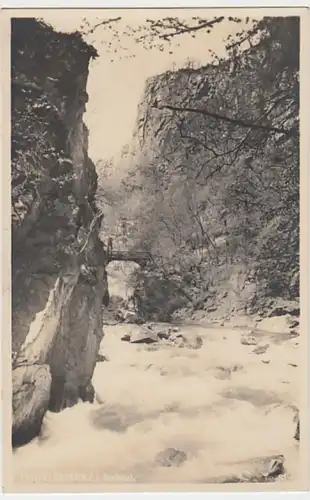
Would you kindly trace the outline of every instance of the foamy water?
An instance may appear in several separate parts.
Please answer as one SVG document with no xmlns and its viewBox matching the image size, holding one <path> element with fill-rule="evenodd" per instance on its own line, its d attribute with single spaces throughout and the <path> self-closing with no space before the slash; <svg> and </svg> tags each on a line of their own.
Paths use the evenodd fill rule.
<svg viewBox="0 0 310 500">
<path fill-rule="evenodd" d="M 81 403 L 58 414 L 48 413 L 45 418 L 42 436 L 14 453 L 13 465 L 17 480 L 41 480 L 45 476 L 53 481 L 120 482 L 200 482 L 221 481 L 235 475 L 254 474 L 268 469 L 271 455 L 284 454 L 287 479 L 296 479 L 298 468 L 298 446 L 293 438 L 295 432 L 294 405 L 298 407 L 298 352 L 298 338 L 277 343 L 267 334 L 259 337 L 259 345 L 269 345 L 265 353 L 259 355 L 252 352 L 255 347 L 240 343 L 242 331 L 220 328 L 214 329 L 184 325 L 179 331 L 187 337 L 198 335 L 204 340 L 201 349 L 182 348 L 164 343 L 156 350 L 151 346 L 120 341 L 123 335 L 141 327 L 134 325 L 107 326 L 100 352 L 108 357 L 109 361 L 97 364 L 93 381 L 100 404 Z M 155 461 L 156 454 L 166 448 L 175 448 L 186 453 L 187 460 L 179 467 L 163 467 Z"/>
</svg>

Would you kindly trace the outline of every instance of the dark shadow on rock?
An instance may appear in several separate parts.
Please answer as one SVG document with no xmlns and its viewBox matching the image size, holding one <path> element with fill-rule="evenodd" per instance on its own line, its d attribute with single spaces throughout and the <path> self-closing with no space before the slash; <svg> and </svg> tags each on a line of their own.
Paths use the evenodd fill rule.
<svg viewBox="0 0 310 500">
<path fill-rule="evenodd" d="M 150 331 L 142 332 L 144 331 L 136 333 L 129 335 L 131 334 L 126 334 L 121 337 L 121 340 L 127 342 L 134 344 L 152 344 L 156 343 L 159 339 L 159 337 L 158 337 Z"/>
<path fill-rule="evenodd" d="M 54 375 L 52 379 L 51 391 L 50 395 L 49 408 L 50 411 L 57 413 L 61 411 L 66 408 L 71 407 L 78 403 L 80 396 L 83 401 L 84 394 L 80 394 L 81 390 L 84 391 L 84 388 L 79 388 L 72 383 L 65 380 L 65 376 L 58 376 Z"/>
<path fill-rule="evenodd" d="M 59 375 L 55 375 L 52 379 L 51 390 L 49 404 L 49 410 L 53 412 L 57 412 L 61 411 L 64 389 L 65 380 L 65 376 Z"/>
<path fill-rule="evenodd" d="M 298 419 L 296 429 L 295 436 L 294 434 L 294 439 L 299 442 L 300 440 L 300 421 L 298 417 Z"/>
<path fill-rule="evenodd" d="M 30 424 L 32 425 L 25 425 L 20 427 L 17 431 L 12 433 L 12 446 L 13 448 L 17 448 L 23 446 L 27 444 L 32 440 L 39 435 L 40 432 L 42 419 L 37 419 L 39 420 L 35 420 Z"/>
<path fill-rule="evenodd" d="M 138 344 L 152 344 L 156 342 L 157 340 L 157 339 L 150 337 L 145 336 L 142 338 L 138 338 L 130 341 L 131 343 Z"/>
<path fill-rule="evenodd" d="M 94 403 L 95 397 L 95 390 L 91 382 L 88 385 L 80 387 L 79 390 L 79 395 L 83 402 L 87 402 Z"/>
</svg>

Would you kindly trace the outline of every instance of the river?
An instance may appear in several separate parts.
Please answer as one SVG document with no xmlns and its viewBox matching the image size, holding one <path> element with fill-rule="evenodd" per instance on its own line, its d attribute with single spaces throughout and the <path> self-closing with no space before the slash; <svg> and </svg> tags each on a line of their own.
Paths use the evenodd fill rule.
<svg viewBox="0 0 310 500">
<path fill-rule="evenodd" d="M 17 482 L 32 478 L 50 477 L 53 482 L 68 480 L 91 482 L 123 482 L 166 483 L 195 482 L 199 483 L 222 482 L 238 477 L 246 481 L 267 470 L 272 456 L 282 454 L 285 458 L 286 479 L 296 479 L 298 472 L 298 445 L 293 438 L 296 426 L 294 419 L 295 408 L 298 404 L 298 338 L 264 332 L 255 332 L 256 345 L 246 345 L 241 341 L 246 332 L 240 329 L 207 326 L 183 323 L 178 326 L 178 334 L 189 340 L 189 345 L 181 346 L 164 339 L 154 344 L 129 343 L 120 339 L 126 334 L 135 334 L 145 326 L 123 324 L 104 326 L 105 336 L 101 345 L 101 352 L 108 360 L 97 363 L 93 378 L 98 401 L 94 404 L 81 403 L 58 414 L 47 412 L 41 436 L 14 453 L 13 464 Z M 169 448 L 178 450 L 183 462 L 166 468 L 158 459 L 158 453 Z M 190 345 L 191 339 L 201 338 L 198 349 Z M 156 324 L 152 328 L 166 330 L 168 325 Z"/>
</svg>

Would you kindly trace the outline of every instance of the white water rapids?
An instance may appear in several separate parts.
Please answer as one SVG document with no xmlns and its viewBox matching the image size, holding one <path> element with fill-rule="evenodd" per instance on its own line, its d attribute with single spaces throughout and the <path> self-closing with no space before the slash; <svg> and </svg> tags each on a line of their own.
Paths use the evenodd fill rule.
<svg viewBox="0 0 310 500">
<path fill-rule="evenodd" d="M 168 346 L 155 350 L 140 344 L 131 344 L 120 340 L 121 336 L 134 327 L 129 325 L 105 327 L 106 335 L 102 343 L 102 351 L 110 360 L 97 365 L 93 379 L 95 388 L 102 405 L 83 403 L 57 414 L 47 413 L 42 437 L 19 449 L 14 455 L 14 471 L 18 477 L 85 477 L 100 482 L 117 477 L 120 481 L 165 482 L 203 482 L 254 471 L 256 462 L 274 454 L 284 454 L 290 477 L 296 473 L 298 447 L 293 438 L 295 429 L 293 404 L 299 405 L 295 398 L 298 394 L 296 368 L 296 338 L 278 344 L 272 343 L 264 356 L 252 353 L 254 347 L 240 344 L 240 332 L 235 330 L 209 329 L 197 326 L 184 326 L 180 331 L 187 335 L 189 329 L 203 338 L 203 347 L 197 350 Z M 182 466 L 166 468 L 155 465 L 155 455 L 168 446 L 185 452 L 188 458 Z"/>
</svg>

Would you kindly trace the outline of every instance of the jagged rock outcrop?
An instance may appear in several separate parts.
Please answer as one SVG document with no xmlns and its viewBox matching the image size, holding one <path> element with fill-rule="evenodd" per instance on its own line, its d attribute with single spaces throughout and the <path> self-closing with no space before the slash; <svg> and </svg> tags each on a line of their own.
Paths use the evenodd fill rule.
<svg viewBox="0 0 310 500">
<path fill-rule="evenodd" d="M 93 400 L 91 381 L 101 340 L 103 336 L 101 313 L 103 296 L 107 296 L 106 256 L 98 235 L 102 216 L 95 203 L 97 176 L 94 165 L 88 155 L 88 131 L 82 120 L 88 98 L 86 88 L 90 58 L 96 57 L 96 51 L 85 43 L 79 34 L 56 33 L 52 28 L 33 19 L 12 19 L 12 337 L 13 367 L 13 444 L 23 444 L 38 434 L 45 410 L 59 411 L 63 408 L 75 404 L 79 398 Z"/>
</svg>

